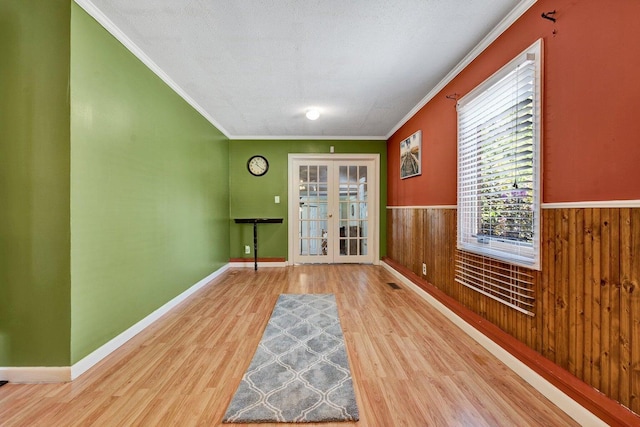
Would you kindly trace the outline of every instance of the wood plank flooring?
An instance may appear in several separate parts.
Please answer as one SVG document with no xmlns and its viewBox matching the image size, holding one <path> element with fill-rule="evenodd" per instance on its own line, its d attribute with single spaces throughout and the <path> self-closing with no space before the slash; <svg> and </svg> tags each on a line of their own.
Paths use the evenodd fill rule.
<svg viewBox="0 0 640 427">
<path fill-rule="evenodd" d="M 305 424 L 310 427 L 380 426 L 572 426 L 576 423 L 405 286 L 395 290 L 387 284 L 397 282 L 382 267 L 334 265 L 264 268 L 256 272 L 251 269 L 231 269 L 72 383 L 27 385 L 8 384 L 0 388 L 0 426 L 165 426 L 218 425 L 257 346 L 277 298 L 280 293 L 335 293 L 352 371 L 361 420 L 356 423 Z M 263 427 L 283 425 L 275 424 L 258 424 Z"/>
</svg>

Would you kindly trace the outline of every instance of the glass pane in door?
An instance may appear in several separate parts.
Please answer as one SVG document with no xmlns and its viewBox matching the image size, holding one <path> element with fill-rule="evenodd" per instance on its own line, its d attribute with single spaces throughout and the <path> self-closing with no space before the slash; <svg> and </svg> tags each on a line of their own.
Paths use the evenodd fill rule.
<svg viewBox="0 0 640 427">
<path fill-rule="evenodd" d="M 368 234 L 367 178 L 368 172 L 367 166 L 339 166 L 339 252 L 340 256 L 359 256 L 368 254 L 367 242 Z"/>
<path fill-rule="evenodd" d="M 328 170 L 326 165 L 307 165 L 299 167 L 299 215 L 298 222 L 300 256 L 327 256 L 328 252 L 327 238 L 328 234 L 328 201 L 327 197 L 328 183 Z"/>
</svg>

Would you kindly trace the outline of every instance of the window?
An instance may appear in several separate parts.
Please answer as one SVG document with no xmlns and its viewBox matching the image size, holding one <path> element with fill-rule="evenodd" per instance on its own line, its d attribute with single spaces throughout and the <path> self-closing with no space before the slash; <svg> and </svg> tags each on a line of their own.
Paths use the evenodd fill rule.
<svg viewBox="0 0 640 427">
<path fill-rule="evenodd" d="M 541 39 L 459 101 L 458 106 L 458 233 L 457 244 L 459 249 L 532 269 L 540 269 L 540 145 L 540 117 Z"/>
</svg>

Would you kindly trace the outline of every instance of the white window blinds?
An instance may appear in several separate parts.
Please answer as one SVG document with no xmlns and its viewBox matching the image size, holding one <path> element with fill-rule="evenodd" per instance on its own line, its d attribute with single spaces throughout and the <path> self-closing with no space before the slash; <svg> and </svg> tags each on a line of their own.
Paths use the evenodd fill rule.
<svg viewBox="0 0 640 427">
<path fill-rule="evenodd" d="M 532 46 L 458 102 L 458 249 L 484 255 L 529 268 L 539 269 L 540 217 L 539 213 L 540 195 L 540 72 L 541 40 Z"/>
</svg>

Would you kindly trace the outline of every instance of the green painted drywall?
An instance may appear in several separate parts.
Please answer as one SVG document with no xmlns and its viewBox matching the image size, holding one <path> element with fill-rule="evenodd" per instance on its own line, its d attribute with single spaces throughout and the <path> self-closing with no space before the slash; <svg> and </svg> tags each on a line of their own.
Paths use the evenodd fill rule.
<svg viewBox="0 0 640 427">
<path fill-rule="evenodd" d="M 231 140 L 230 145 L 229 163 L 230 175 L 230 208 L 231 226 L 230 253 L 232 258 L 251 257 L 244 254 L 244 245 L 253 246 L 253 230 L 250 225 L 233 223 L 233 218 L 244 217 L 281 217 L 285 219 L 284 223 L 259 226 L 259 256 L 288 258 L 287 223 L 288 189 L 288 153 L 328 153 L 331 146 L 335 146 L 335 153 L 380 153 L 380 257 L 384 256 L 386 252 L 386 166 L 386 141 L 336 141 L 314 140 Z M 247 160 L 254 154 L 264 155 L 269 160 L 269 170 L 265 176 L 255 177 L 247 171 Z M 281 204 L 274 204 L 274 195 L 280 195 Z"/>
<path fill-rule="evenodd" d="M 1 0 L 0 5 L 0 366 L 69 366 L 70 305 L 69 200 L 69 104 L 68 97 L 70 0 Z"/>
<path fill-rule="evenodd" d="M 71 276 L 71 363 L 76 362 L 180 293 L 228 262 L 229 256 L 229 143 L 227 139 L 80 8 L 74 4 L 72 8 L 71 31 Z"/>
</svg>

